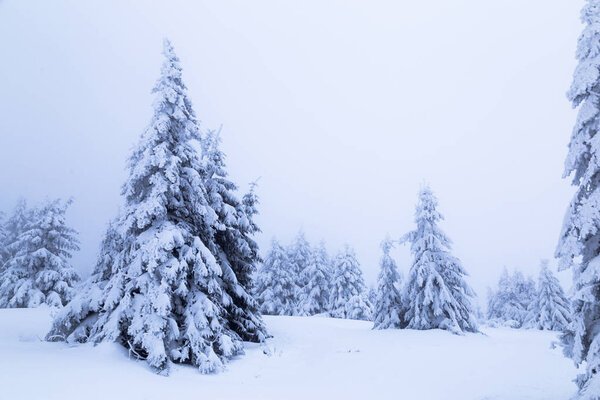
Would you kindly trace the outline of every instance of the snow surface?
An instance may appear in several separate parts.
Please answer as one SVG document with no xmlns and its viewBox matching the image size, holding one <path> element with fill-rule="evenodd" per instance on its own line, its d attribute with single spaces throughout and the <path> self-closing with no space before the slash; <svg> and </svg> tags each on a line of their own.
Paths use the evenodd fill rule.
<svg viewBox="0 0 600 400">
<path fill-rule="evenodd" d="M 222 373 L 202 376 L 194 367 L 174 366 L 169 377 L 153 374 L 145 362 L 129 359 L 125 349 L 115 344 L 87 344 L 71 346 L 64 343 L 41 342 L 51 323 L 50 310 L 46 308 L 33 309 L 0 309 L 0 399 L 62 399 L 259 399 L 429 399 L 464 400 L 525 399 L 564 400 L 575 394 L 576 388 L 572 381 L 577 372 L 571 361 L 563 357 L 559 348 L 551 349 L 551 344 L 557 337 L 554 332 L 483 327 L 484 334 L 454 335 L 445 331 L 383 330 L 373 332 L 371 322 L 315 317 L 264 317 L 272 337 L 265 345 L 246 343 L 246 355 L 233 360 Z"/>
</svg>

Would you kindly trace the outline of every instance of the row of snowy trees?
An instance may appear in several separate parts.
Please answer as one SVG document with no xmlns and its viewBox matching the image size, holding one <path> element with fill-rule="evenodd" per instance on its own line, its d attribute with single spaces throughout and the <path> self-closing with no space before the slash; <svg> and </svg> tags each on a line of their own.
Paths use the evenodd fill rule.
<svg viewBox="0 0 600 400">
<path fill-rule="evenodd" d="M 292 244 L 286 248 L 274 240 L 270 249 L 257 275 L 256 296 L 263 313 L 279 315 L 312 315 L 323 312 L 334 317 L 373 320 L 375 329 L 398 328 L 425 329 L 446 329 L 456 333 L 478 331 L 472 303 L 474 293 L 465 280 L 466 273 L 459 260 L 451 254 L 451 240 L 439 229 L 438 222 L 444 218 L 437 210 L 437 200 L 430 188 L 425 186 L 420 192 L 415 217 L 416 229 L 403 237 L 400 241 L 410 243 L 413 261 L 405 284 L 390 253 L 394 243 L 389 237 L 382 244 L 381 269 L 375 294 L 368 296 L 360 267 L 353 250 L 348 245 L 332 259 L 328 257 L 323 243 L 317 248 L 312 248 L 301 233 Z"/>
<path fill-rule="evenodd" d="M 292 244 L 284 248 L 277 240 L 273 240 L 269 251 L 257 274 L 255 295 L 263 313 L 273 315 L 313 315 L 323 313 L 336 317 L 343 318 L 370 320 L 372 311 L 361 269 L 353 249 L 347 245 L 333 258 L 328 255 L 323 241 L 317 248 L 310 245 L 301 231 Z"/>
<path fill-rule="evenodd" d="M 444 329 L 457 333 L 478 331 L 474 310 L 471 302 L 475 294 L 465 280 L 466 272 L 457 258 L 451 254 L 451 241 L 438 226 L 439 221 L 443 220 L 443 216 L 437 209 L 438 203 L 437 199 L 429 187 L 424 187 L 420 192 L 415 214 L 416 229 L 401 238 L 400 243 L 409 243 L 413 259 L 406 282 L 402 283 L 402 278 L 390 253 L 393 243 L 388 237 L 382 244 L 383 254 L 381 258 L 377 289 L 375 296 L 374 329 L 400 328 L 421 329 Z"/>
<path fill-rule="evenodd" d="M 12 214 L 4 221 L 0 221 L 0 307 L 20 308 L 25 307 L 34 307 L 44 304 L 51 306 L 61 306 L 70 301 L 74 294 L 76 285 L 80 278 L 76 271 L 70 263 L 72 252 L 79 249 L 78 244 L 77 232 L 68 226 L 65 220 L 65 214 L 72 201 L 47 200 L 38 206 L 29 208 L 24 200 L 19 201 Z"/>
<path fill-rule="evenodd" d="M 488 311 L 487 315 L 489 322 L 493 325 L 503 325 L 518 328 L 524 327 L 546 330 L 563 331 L 571 321 L 571 314 L 570 305 L 558 280 L 548 266 L 548 260 L 543 260 L 540 270 L 537 288 L 532 278 L 525 278 L 520 271 L 515 271 L 511 276 L 505 268 L 499 280 L 497 290 L 488 292 Z"/>
</svg>

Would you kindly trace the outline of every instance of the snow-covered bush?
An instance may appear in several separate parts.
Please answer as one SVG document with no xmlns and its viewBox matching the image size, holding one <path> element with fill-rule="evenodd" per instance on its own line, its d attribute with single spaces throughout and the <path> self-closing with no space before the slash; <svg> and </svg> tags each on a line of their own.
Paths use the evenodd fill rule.
<svg viewBox="0 0 600 400">
<path fill-rule="evenodd" d="M 19 203 L 7 225 L 8 239 L 6 260 L 0 276 L 0 307 L 34 307 L 44 304 L 56 307 L 64 305 L 73 297 L 74 287 L 79 280 L 79 276 L 69 261 L 73 251 L 79 250 L 77 232 L 65 224 L 65 214 L 72 201 L 53 200 L 47 201 L 39 207 L 29 211 L 23 201 Z"/>
<path fill-rule="evenodd" d="M 296 308 L 295 300 L 297 291 L 296 281 L 287 258 L 287 253 L 277 240 L 272 239 L 271 247 L 257 273 L 255 293 L 262 313 L 272 315 L 293 315 Z"/>
<path fill-rule="evenodd" d="M 242 352 L 242 340 L 262 341 L 266 334 L 252 297 L 249 293 L 252 286 L 250 279 L 258 259 L 257 247 L 248 236 L 259 229 L 251 222 L 255 201 L 251 193 L 241 203 L 232 195 L 233 186 L 224 179 L 223 165 L 217 158 L 222 156 L 214 142 L 199 145 L 205 150 L 202 160 L 193 142 L 203 139 L 182 78 L 179 61 L 169 41 L 165 40 L 163 53 L 165 57 L 160 76 L 153 90 L 156 95 L 153 118 L 129 160 L 129 175 L 122 189 L 125 203 L 119 217 L 109 226 L 93 274 L 82 290 L 56 317 L 47 339 L 83 342 L 116 341 L 126 347 L 133 356 L 147 360 L 148 364 L 159 372 L 166 373 L 170 362 L 193 364 L 205 373 L 220 370 L 228 359 Z"/>
<path fill-rule="evenodd" d="M 374 313 L 373 317 L 374 325 L 373 329 L 378 329 L 399 328 L 403 327 L 403 319 L 404 313 L 400 289 L 402 279 L 399 273 L 395 262 L 390 255 L 390 251 L 392 247 L 392 241 L 387 237 L 381 244 L 383 254 L 380 261 L 380 271 L 377 282 L 377 289 L 374 304 Z"/>
<path fill-rule="evenodd" d="M 439 328 L 449 330 L 455 333 L 460 333 L 464 331 L 475 332 L 477 328 L 476 320 L 471 302 L 474 293 L 465 280 L 466 273 L 459 260 L 450 253 L 451 241 L 438 226 L 438 222 L 444 218 L 437 210 L 438 201 L 429 187 L 424 187 L 420 192 L 415 214 L 416 230 L 408 233 L 403 237 L 402 242 L 410 242 L 413 259 L 409 272 L 405 289 L 406 311 L 404 317 L 407 327 L 413 329 L 434 329 Z"/>
<path fill-rule="evenodd" d="M 359 264 L 354 251 L 350 246 L 345 245 L 344 249 L 336 256 L 333 265 L 333 277 L 329 300 L 331 316 L 338 318 L 343 318 L 367 320 L 371 320 L 372 316 L 372 306 L 369 301 L 367 296 L 366 287 Z"/>
<path fill-rule="evenodd" d="M 573 272 L 574 291 L 572 307 L 573 319 L 563 336 L 563 341 L 565 354 L 573 359 L 577 365 L 585 362 L 586 372 L 577 378 L 579 389 L 578 399 L 597 399 L 600 392 L 600 292 L 598 288 L 600 283 L 600 190 L 598 177 L 600 172 L 600 143 L 598 133 L 600 122 L 600 44 L 600 0 L 587 0 L 581 14 L 582 21 L 585 25 L 583 32 L 579 38 L 576 55 L 578 62 L 568 96 L 573 106 L 579 108 L 578 114 L 569 144 L 569 150 L 565 163 L 564 177 L 572 176 L 572 183 L 577 189 L 566 213 L 555 256 L 559 259 L 559 268 L 571 268 Z"/>
<path fill-rule="evenodd" d="M 489 322 L 497 326 L 508 326 L 518 328 L 522 327 L 526 323 L 530 310 L 537 295 L 534 280 L 528 276 L 527 280 L 520 271 L 515 271 L 511 276 L 505 267 L 498 283 L 498 290 L 488 292 L 488 306 L 487 315 Z"/>
</svg>

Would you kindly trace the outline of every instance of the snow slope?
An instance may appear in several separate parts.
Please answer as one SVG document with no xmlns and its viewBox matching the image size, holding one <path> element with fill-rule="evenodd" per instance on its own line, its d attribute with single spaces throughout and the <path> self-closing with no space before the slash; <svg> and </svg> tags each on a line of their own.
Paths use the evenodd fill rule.
<svg viewBox="0 0 600 400">
<path fill-rule="evenodd" d="M 575 386 L 571 381 L 577 373 L 571 362 L 563 357 L 559 348 L 551 350 L 550 345 L 556 334 L 530 330 L 484 329 L 485 334 L 471 334 L 456 336 L 441 330 L 425 331 L 399 330 L 372 331 L 370 322 L 313 317 L 264 317 L 270 332 L 274 337 L 265 346 L 247 344 L 247 354 L 231 362 L 223 373 L 202 376 L 193 367 L 173 366 L 169 378 L 153 374 L 144 363 L 128 358 L 126 350 L 115 344 L 69 346 L 63 343 L 49 343 L 40 341 L 50 325 L 49 309 L 0 309 L 0 399 L 87 399 L 342 399 L 429 399 L 462 400 L 524 399 L 565 400 L 575 393 Z"/>
</svg>

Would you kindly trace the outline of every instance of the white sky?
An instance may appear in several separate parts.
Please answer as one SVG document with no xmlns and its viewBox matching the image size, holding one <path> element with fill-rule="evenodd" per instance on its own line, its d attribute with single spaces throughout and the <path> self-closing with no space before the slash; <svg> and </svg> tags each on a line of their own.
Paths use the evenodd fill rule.
<svg viewBox="0 0 600 400">
<path fill-rule="evenodd" d="M 470 273 L 470 283 L 484 300 L 486 287 L 495 283 L 504 265 L 537 275 L 539 259 L 552 257 L 564 213 L 572 192 L 568 180 L 561 180 L 564 156 L 575 115 L 565 97 L 573 72 L 576 39 L 580 31 L 579 14 L 583 1 L 514 0 L 276 1 L 54 1 L 0 0 L 0 209 L 10 210 L 20 195 L 34 201 L 48 196 L 75 197 L 69 219 L 81 234 L 82 248 L 73 261 L 85 275 L 91 271 L 106 222 L 116 214 L 127 155 L 151 117 L 151 89 L 160 70 L 162 37 L 170 37 L 180 57 L 195 110 L 205 127 L 215 128 L 223 124 L 223 145 L 232 179 L 242 186 L 260 177 L 260 243 L 264 251 L 273 235 L 289 242 L 301 226 L 312 241 L 325 239 L 332 252 L 346 241 L 356 248 L 368 283 L 373 285 L 378 271 L 379 243 L 387 232 L 395 238 L 412 229 L 416 192 L 423 181 L 431 183 L 447 220 L 442 226 L 455 242 L 455 252 Z M 410 261 L 406 248 L 396 251 L 400 268 L 406 272 Z M 565 271 L 560 280 L 570 282 Z"/>
</svg>

